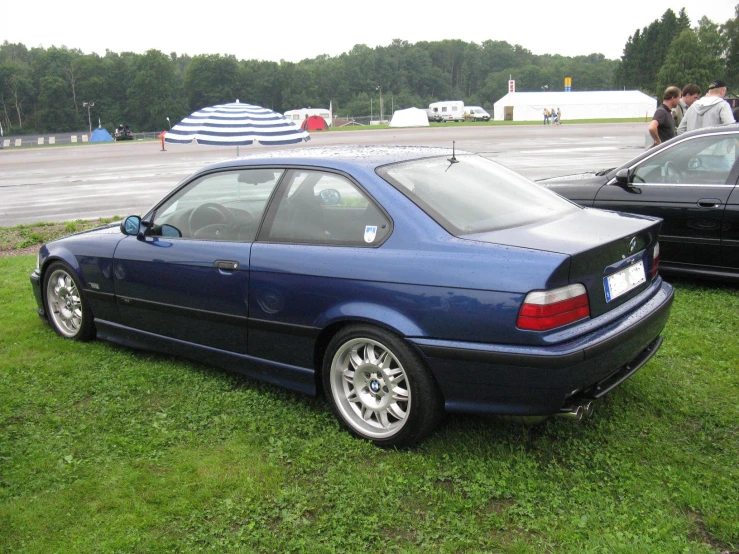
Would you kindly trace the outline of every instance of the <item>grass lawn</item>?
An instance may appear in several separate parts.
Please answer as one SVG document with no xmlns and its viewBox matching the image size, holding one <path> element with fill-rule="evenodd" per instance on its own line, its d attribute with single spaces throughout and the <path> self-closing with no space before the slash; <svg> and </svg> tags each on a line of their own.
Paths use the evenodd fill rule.
<svg viewBox="0 0 739 554">
<path fill-rule="evenodd" d="M 35 255 L 0 257 L 0 552 L 46 553 L 127 552 L 292 552 L 703 553 L 739 550 L 739 296 L 737 287 L 677 281 L 676 299 L 661 351 L 640 371 L 597 407 L 593 418 L 580 423 L 558 418 L 530 427 L 496 418 L 448 415 L 438 432 L 412 451 L 384 451 L 341 432 L 324 401 L 294 394 L 188 361 L 130 350 L 102 342 L 76 343 L 59 338 L 37 317 L 28 277 L 35 264 Z"/>
</svg>

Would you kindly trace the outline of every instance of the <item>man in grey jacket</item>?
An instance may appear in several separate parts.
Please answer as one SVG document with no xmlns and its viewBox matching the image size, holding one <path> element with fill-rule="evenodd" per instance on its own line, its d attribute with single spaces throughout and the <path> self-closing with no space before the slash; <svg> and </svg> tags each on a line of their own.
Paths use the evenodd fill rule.
<svg viewBox="0 0 739 554">
<path fill-rule="evenodd" d="M 709 86 L 706 95 L 692 104 L 687 111 L 678 128 L 677 133 L 679 136 L 685 132 L 700 128 L 730 123 L 734 123 L 734 118 L 729 104 L 724 100 L 727 90 L 727 86 L 725 82 L 721 80 L 715 80 Z"/>
</svg>

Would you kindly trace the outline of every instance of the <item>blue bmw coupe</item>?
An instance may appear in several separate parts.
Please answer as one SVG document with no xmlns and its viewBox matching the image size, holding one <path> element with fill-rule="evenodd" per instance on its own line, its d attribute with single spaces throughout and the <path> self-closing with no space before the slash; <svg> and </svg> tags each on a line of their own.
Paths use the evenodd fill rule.
<svg viewBox="0 0 739 554">
<path fill-rule="evenodd" d="M 445 411 L 534 416 L 590 414 L 594 403 L 642 367 L 657 352 L 673 299 L 673 288 L 658 276 L 660 219 L 583 208 L 480 156 L 445 149 L 413 147 L 354 147 L 330 149 L 307 148 L 268 153 L 215 164 L 188 177 L 146 214 L 48 243 L 41 248 L 31 280 L 40 313 L 60 336 L 75 340 L 104 339 L 123 345 L 185 356 L 311 395 L 323 391 L 341 424 L 355 435 L 381 446 L 407 446 L 432 432 Z"/>
</svg>

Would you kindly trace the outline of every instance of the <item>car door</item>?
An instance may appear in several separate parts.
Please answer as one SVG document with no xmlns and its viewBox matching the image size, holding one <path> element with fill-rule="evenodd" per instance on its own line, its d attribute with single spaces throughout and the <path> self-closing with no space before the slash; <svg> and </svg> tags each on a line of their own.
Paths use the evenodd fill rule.
<svg viewBox="0 0 739 554">
<path fill-rule="evenodd" d="M 344 297 L 357 297 L 357 287 L 366 287 L 360 280 L 344 278 L 347 266 L 353 267 L 366 261 L 368 250 L 378 247 L 391 232 L 391 220 L 357 184 L 344 176 L 333 172 L 303 169 L 290 171 L 285 177 L 270 207 L 257 240 L 252 247 L 249 310 L 250 316 L 249 355 L 304 368 L 312 368 L 314 347 L 318 330 L 314 326 L 318 318 Z M 367 291 L 368 300 L 373 292 Z"/>
<path fill-rule="evenodd" d="M 735 271 L 739 271 L 739 184 L 734 188 L 727 204 L 724 214 L 722 237 L 722 258 L 724 266 Z"/>
<path fill-rule="evenodd" d="M 247 354 L 247 332 L 250 250 L 267 204 L 283 172 L 275 169 L 239 169 L 218 171 L 198 177 L 181 187 L 144 219 L 145 233 L 123 239 L 115 252 L 115 291 L 123 323 L 136 329 L 195 344 Z"/>
<path fill-rule="evenodd" d="M 728 132 L 689 137 L 642 160 L 629 169 L 629 186 L 618 184 L 614 179 L 599 190 L 594 203 L 594 207 L 633 213 L 657 216 L 664 220 L 660 236 L 661 259 L 663 263 L 711 266 L 721 265 L 721 243 L 724 212 L 736 179 L 737 133 Z"/>
</svg>

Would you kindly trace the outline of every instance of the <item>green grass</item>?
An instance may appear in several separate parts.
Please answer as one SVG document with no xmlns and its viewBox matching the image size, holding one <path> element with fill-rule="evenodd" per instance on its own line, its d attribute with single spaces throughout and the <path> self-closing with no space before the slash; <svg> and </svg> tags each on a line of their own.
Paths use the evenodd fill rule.
<svg viewBox="0 0 739 554">
<path fill-rule="evenodd" d="M 180 359 L 138 352 L 102 342 L 76 343 L 60 339 L 37 317 L 28 279 L 35 256 L 0 257 L 0 517 L 0 552 L 46 553 L 51 552 L 292 552 L 703 553 L 739 550 L 739 340 L 739 295 L 736 287 L 680 281 L 663 346 L 653 360 L 597 407 L 593 418 L 581 423 L 555 418 L 532 428 L 495 418 L 449 415 L 435 435 L 409 451 L 382 451 L 341 431 L 324 402 Z"/>
<path fill-rule="evenodd" d="M 34 246 L 38 246 L 55 239 L 77 232 L 94 228 L 121 219 L 118 215 L 111 218 L 89 220 L 78 220 L 59 223 L 44 222 L 32 224 L 25 224 L 12 227 L 0 227 L 0 252 L 18 250 Z"/>
</svg>

